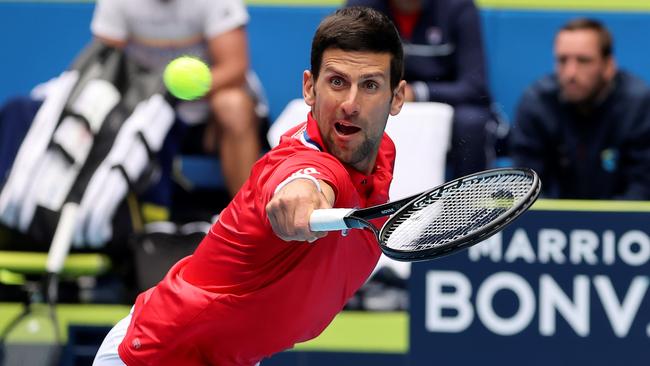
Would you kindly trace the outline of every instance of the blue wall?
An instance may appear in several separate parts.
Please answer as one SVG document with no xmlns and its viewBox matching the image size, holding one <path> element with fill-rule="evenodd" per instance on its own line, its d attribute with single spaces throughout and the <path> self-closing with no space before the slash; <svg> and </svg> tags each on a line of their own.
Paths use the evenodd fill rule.
<svg viewBox="0 0 650 366">
<path fill-rule="evenodd" d="M 491 89 L 495 98 L 508 116 L 512 115 L 519 96 L 526 86 L 541 75 L 552 71 L 553 63 L 551 52 L 554 33 L 562 23 L 575 16 L 586 15 L 601 19 L 609 26 L 615 36 L 615 51 L 620 65 L 650 80 L 650 54 L 646 46 L 645 35 L 650 33 L 650 13 L 584 13 L 561 11 L 521 11 L 502 9 L 481 9 Z M 27 93 L 36 84 L 57 75 L 68 66 L 77 53 L 91 38 L 89 26 L 93 8 L 93 3 L 52 3 L 0 2 L 0 42 L 2 53 L 0 60 L 0 103 L 11 95 Z M 320 19 L 332 11 L 334 7 L 295 7 L 251 6 L 249 31 L 252 62 L 266 88 L 271 104 L 272 118 L 277 116 L 289 100 L 300 97 L 302 71 L 309 67 L 309 54 L 311 37 Z"/>
<path fill-rule="evenodd" d="M 67 67 L 78 53 L 92 38 L 89 29 L 94 3 L 34 3 L 0 2 L 0 43 L 2 50 L 0 61 L 0 104 L 12 95 L 28 93 L 35 85 L 59 74 Z M 266 88 L 271 105 L 273 118 L 277 116 L 289 100 L 301 96 L 302 70 L 309 68 L 309 55 L 311 38 L 320 20 L 335 8 L 328 7 L 260 7 L 254 6 L 249 8 L 251 19 L 248 29 L 252 62 Z"/>
<path fill-rule="evenodd" d="M 33 86 L 61 73 L 70 63 L 77 53 L 90 39 L 89 23 L 92 15 L 93 4 L 37 3 L 0 3 L 0 102 L 12 95 L 28 93 Z"/>
</svg>

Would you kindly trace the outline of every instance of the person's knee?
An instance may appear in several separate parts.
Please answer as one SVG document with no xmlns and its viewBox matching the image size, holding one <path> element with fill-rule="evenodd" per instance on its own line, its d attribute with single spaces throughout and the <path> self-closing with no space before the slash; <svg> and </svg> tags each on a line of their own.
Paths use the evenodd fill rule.
<svg viewBox="0 0 650 366">
<path fill-rule="evenodd" d="M 252 96 L 243 88 L 228 88 L 217 92 L 211 97 L 211 102 L 212 111 L 215 116 L 217 122 L 224 132 L 237 133 L 242 133 L 249 130 L 255 126 L 254 102 Z"/>
<path fill-rule="evenodd" d="M 486 126 L 491 117 L 488 107 L 465 105 L 464 106 L 454 106 L 454 112 L 452 132 L 452 148 L 449 156 L 454 176 L 460 176 L 475 172 L 486 168 L 488 163 L 488 158 L 486 148 L 488 140 Z"/>
</svg>

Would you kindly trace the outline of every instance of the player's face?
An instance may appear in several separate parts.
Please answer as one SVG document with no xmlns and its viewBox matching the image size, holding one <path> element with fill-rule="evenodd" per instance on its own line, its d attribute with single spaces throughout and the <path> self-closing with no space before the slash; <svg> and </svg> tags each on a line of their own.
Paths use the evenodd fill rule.
<svg viewBox="0 0 650 366">
<path fill-rule="evenodd" d="M 612 57 L 603 57 L 597 33 L 591 30 L 573 30 L 571 31 L 560 31 L 555 40 L 555 66 L 558 79 L 564 99 L 573 103 L 583 103 L 592 101 L 599 96 L 615 75 L 615 66 Z"/>
<path fill-rule="evenodd" d="M 371 173 L 389 114 L 394 115 L 399 113 L 404 101 L 404 81 L 393 91 L 390 86 L 390 53 L 352 52 L 335 49 L 328 49 L 323 54 L 319 75 L 316 81 L 308 70 L 303 74 L 303 93 L 306 103 L 311 106 L 312 114 L 317 122 L 328 151 L 340 160 L 362 172 Z"/>
</svg>

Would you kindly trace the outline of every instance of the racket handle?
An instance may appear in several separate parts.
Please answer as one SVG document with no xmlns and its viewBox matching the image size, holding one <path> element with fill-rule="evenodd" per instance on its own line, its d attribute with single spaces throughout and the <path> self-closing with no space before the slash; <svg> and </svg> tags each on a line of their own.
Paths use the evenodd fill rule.
<svg viewBox="0 0 650 366">
<path fill-rule="evenodd" d="M 310 229 L 313 231 L 332 231 L 349 229 L 349 228 L 345 221 L 345 217 L 355 209 L 343 208 L 334 208 L 332 209 L 318 209 L 313 211 L 310 217 Z"/>
<path fill-rule="evenodd" d="M 53 274 L 58 274 L 61 270 L 70 248 L 76 219 L 76 215 L 79 205 L 75 203 L 70 202 L 63 205 L 60 217 L 48 254 L 46 265 L 47 272 Z"/>
</svg>

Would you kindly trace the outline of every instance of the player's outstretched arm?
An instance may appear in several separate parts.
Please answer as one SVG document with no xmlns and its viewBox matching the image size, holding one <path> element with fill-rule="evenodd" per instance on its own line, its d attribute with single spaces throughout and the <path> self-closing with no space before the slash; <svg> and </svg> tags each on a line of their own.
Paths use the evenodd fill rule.
<svg viewBox="0 0 650 366">
<path fill-rule="evenodd" d="M 331 208 L 335 200 L 334 190 L 324 181 L 318 180 L 319 186 L 313 181 L 309 179 L 296 179 L 291 181 L 276 191 L 266 207 L 266 212 L 272 227 L 277 236 L 286 241 L 307 241 L 312 242 L 319 238 L 323 237 L 328 234 L 325 232 L 312 232 L 309 227 L 309 218 L 314 209 Z"/>
</svg>

